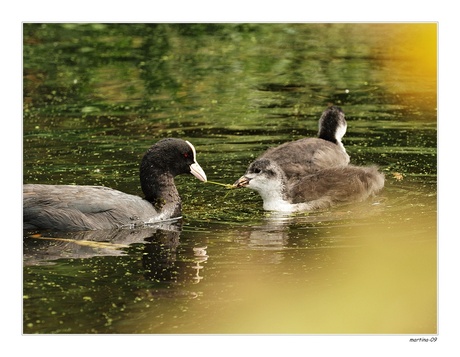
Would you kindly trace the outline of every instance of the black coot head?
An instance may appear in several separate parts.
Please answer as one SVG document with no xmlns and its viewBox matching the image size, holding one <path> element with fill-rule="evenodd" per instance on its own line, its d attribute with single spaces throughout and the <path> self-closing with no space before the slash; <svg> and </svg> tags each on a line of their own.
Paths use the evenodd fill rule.
<svg viewBox="0 0 460 357">
<path fill-rule="evenodd" d="M 207 181 L 206 175 L 196 160 L 196 151 L 193 145 L 189 142 L 181 139 L 168 138 L 161 140 L 152 146 L 146 153 L 141 163 L 141 171 L 146 170 L 150 170 L 168 172 L 174 176 L 182 174 L 192 174 L 201 181 Z"/>
<path fill-rule="evenodd" d="M 345 115 L 341 108 L 337 106 L 329 106 L 323 113 L 319 121 L 319 130 L 318 137 L 332 142 L 336 144 L 341 141 L 342 138 L 346 131 L 347 123 L 345 119 Z"/>
</svg>

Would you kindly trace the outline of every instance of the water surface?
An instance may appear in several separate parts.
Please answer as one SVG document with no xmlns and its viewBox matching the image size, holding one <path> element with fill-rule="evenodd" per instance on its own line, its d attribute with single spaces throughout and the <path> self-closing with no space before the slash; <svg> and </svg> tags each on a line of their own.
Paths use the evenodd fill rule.
<svg viewBox="0 0 460 357">
<path fill-rule="evenodd" d="M 137 169 L 144 150 L 163 137 L 180 137 L 192 142 L 209 180 L 230 184 L 243 174 L 249 163 L 270 146 L 316 134 L 318 117 L 328 104 L 341 105 L 349 121 L 344 143 L 354 165 L 378 164 L 387 177 L 384 192 L 368 201 L 322 211 L 287 216 L 264 212 L 258 194 L 248 190 L 228 190 L 182 175 L 175 180 L 183 200 L 184 221 L 141 229 L 104 232 L 24 232 L 23 333 L 151 333 L 424 334 L 437 334 L 437 159 L 436 24 L 24 24 L 24 102 L 23 183 L 82 184 L 102 185 L 141 195 Z"/>
</svg>

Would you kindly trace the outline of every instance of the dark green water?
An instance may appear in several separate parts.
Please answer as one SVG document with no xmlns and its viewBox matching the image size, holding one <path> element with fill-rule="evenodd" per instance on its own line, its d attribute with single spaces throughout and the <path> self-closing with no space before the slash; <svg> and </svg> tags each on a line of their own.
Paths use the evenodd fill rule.
<svg viewBox="0 0 460 357">
<path fill-rule="evenodd" d="M 24 183 L 89 184 L 109 186 L 128 193 L 141 194 L 137 167 L 146 148 L 163 137 L 179 137 L 191 141 L 197 149 L 198 160 L 210 180 L 230 184 L 242 175 L 250 162 L 270 146 L 316 134 L 318 117 L 330 102 L 343 107 L 349 126 L 343 142 L 355 165 L 378 164 L 387 177 L 384 192 L 370 201 L 291 217 L 264 213 L 259 195 L 249 190 L 229 190 L 181 175 L 176 182 L 183 200 L 184 225 L 131 231 L 66 234 L 48 231 L 46 240 L 24 235 L 23 308 L 23 333 L 33 333 L 341 333 L 437 333 L 437 154 L 436 25 L 427 24 L 115 24 L 24 24 L 24 79 L 23 166 Z"/>
</svg>

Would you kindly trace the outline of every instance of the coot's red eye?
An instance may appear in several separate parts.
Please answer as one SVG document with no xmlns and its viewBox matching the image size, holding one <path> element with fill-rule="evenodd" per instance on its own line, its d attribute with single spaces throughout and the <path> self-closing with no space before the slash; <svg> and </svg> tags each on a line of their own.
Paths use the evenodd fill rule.
<svg viewBox="0 0 460 357">
<path fill-rule="evenodd" d="M 184 153 L 183 156 L 186 158 L 188 158 L 188 153 Z"/>
</svg>

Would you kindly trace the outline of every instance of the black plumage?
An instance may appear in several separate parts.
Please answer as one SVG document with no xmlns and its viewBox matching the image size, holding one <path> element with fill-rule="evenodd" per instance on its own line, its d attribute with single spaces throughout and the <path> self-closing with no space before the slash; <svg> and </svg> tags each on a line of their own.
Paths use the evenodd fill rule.
<svg viewBox="0 0 460 357">
<path fill-rule="evenodd" d="M 195 149 L 191 143 L 180 139 L 169 138 L 161 140 L 152 146 L 143 157 L 140 167 L 140 181 L 145 198 L 124 193 L 107 187 L 94 186 L 54 185 L 28 184 L 23 185 L 23 229 L 54 229 L 66 231 L 109 229 L 155 222 L 181 216 L 181 200 L 174 182 L 174 176 L 181 174 L 192 174 L 202 181 L 206 181 L 206 175 L 197 162 Z"/>
</svg>

